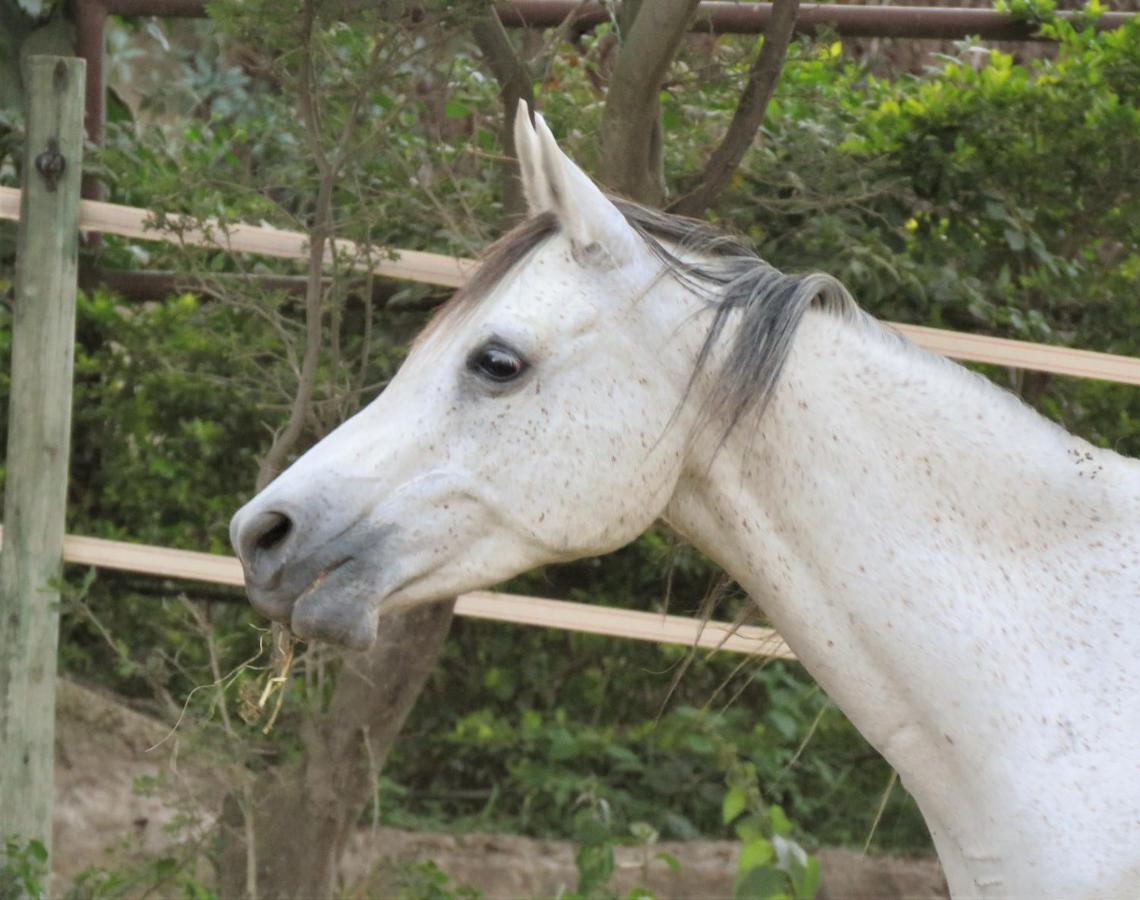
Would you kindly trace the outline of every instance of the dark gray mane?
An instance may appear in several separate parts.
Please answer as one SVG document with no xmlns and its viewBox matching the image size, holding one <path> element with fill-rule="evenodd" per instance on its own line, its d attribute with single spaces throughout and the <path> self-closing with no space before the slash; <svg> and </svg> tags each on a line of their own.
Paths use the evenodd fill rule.
<svg viewBox="0 0 1140 900">
<path fill-rule="evenodd" d="M 664 213 L 615 199 L 616 206 L 673 274 L 706 299 L 714 315 L 695 364 L 690 387 L 705 369 L 732 315 L 741 314 L 724 362 L 717 374 L 705 419 L 722 419 L 726 437 L 747 412 L 761 413 L 771 398 L 792 347 L 793 338 L 808 308 L 814 304 L 827 311 L 853 320 L 865 317 L 846 288 L 834 277 L 820 273 L 793 275 L 780 272 L 735 238 L 707 223 Z"/>
<path fill-rule="evenodd" d="M 671 274 L 707 301 L 713 317 L 695 365 L 690 386 L 704 373 L 732 315 L 739 314 L 739 321 L 715 382 L 714 391 L 705 418 L 723 420 L 726 436 L 747 412 L 762 412 L 770 400 L 790 352 L 795 333 L 808 308 L 812 305 L 852 320 L 868 319 L 839 280 L 825 274 L 790 275 L 780 272 L 731 235 L 707 223 L 659 212 L 619 198 L 610 198 Z M 474 307 L 518 263 L 560 228 L 553 213 L 544 213 L 527 219 L 489 248 L 475 276 L 445 305 L 428 330 L 444 319 Z"/>
</svg>

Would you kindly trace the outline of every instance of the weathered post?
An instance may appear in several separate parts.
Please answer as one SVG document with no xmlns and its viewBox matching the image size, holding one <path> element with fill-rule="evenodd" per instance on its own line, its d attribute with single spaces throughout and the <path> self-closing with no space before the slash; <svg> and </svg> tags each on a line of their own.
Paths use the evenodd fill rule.
<svg viewBox="0 0 1140 900">
<path fill-rule="evenodd" d="M 75 58 L 32 56 L 27 61 L 27 130 L 17 251 L 3 546 L 0 552 L 0 835 L 40 841 L 50 850 L 52 813 L 55 691 L 59 606 L 71 415 L 85 63 Z"/>
</svg>

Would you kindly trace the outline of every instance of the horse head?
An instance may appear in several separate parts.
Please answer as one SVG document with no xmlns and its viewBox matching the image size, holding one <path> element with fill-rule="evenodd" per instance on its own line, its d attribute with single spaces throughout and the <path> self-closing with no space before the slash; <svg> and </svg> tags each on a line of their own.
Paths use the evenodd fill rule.
<svg viewBox="0 0 1140 900">
<path fill-rule="evenodd" d="M 643 300 L 662 282 L 663 262 L 620 210 L 559 148 L 544 121 L 521 105 L 515 136 L 530 217 L 491 248 L 474 278 L 433 319 L 390 384 L 374 401 L 318 443 L 234 516 L 230 531 L 254 608 L 304 636 L 362 649 L 373 643 L 381 614 L 490 585 L 540 565 L 613 551 L 641 534 L 663 511 L 682 469 L 683 431 L 671 427 L 691 371 L 683 366 L 670 367 L 668 348 L 686 311 Z"/>
</svg>

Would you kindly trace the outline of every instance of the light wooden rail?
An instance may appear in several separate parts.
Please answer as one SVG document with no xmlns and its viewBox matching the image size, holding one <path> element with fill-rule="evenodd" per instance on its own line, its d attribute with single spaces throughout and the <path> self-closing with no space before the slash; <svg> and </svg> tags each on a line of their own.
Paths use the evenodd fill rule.
<svg viewBox="0 0 1140 900">
<path fill-rule="evenodd" d="M 701 622 L 691 618 L 510 594 L 480 591 L 459 596 L 455 610 L 461 616 L 652 642 L 698 647 L 782 659 L 796 659 L 793 653 L 774 630 L 756 626 L 734 626 L 722 621 Z M 232 557 L 81 536 L 67 535 L 64 540 L 63 550 L 65 562 L 154 576 L 232 586 L 244 586 L 241 564 Z M 4 532 L 0 527 L 0 543 Z"/>
<path fill-rule="evenodd" d="M 456 613 L 471 617 L 634 639 L 794 659 L 794 655 L 774 630 L 715 621 L 702 624 L 695 619 L 490 592 L 472 592 L 457 599 Z M 917 345 L 955 359 L 1140 385 L 1140 360 L 1136 358 L 904 324 L 888 323 Z M 86 200 L 81 203 L 80 228 L 142 240 L 157 240 L 281 258 L 307 259 L 307 235 L 262 226 L 209 224 L 205 228 L 173 218 L 160 227 L 158 214 L 145 209 Z M 63 545 L 67 562 L 166 577 L 239 586 L 243 584 L 240 566 L 235 558 L 70 535 Z M 375 249 L 370 266 L 377 275 L 450 287 L 461 286 L 478 265 L 477 261 L 418 251 Z M 0 219 L 19 219 L 20 191 L 0 186 Z M 339 240 L 337 250 L 358 261 L 366 258 L 360 246 Z"/>
<path fill-rule="evenodd" d="M 993 364 L 1140 386 L 1140 359 L 1130 357 L 919 326 L 888 323 L 919 346 L 958 360 Z M 167 227 L 158 227 L 159 215 L 146 209 L 85 200 L 81 202 L 80 221 L 81 229 L 145 240 L 152 240 L 223 249 L 235 253 L 251 253 L 280 258 L 307 259 L 307 235 L 262 226 L 213 224 L 204 229 L 169 216 Z M 376 248 L 372 253 L 371 269 L 380 276 L 450 287 L 460 287 L 479 264 L 473 260 L 417 251 Z M 0 186 L 0 219 L 19 219 L 19 190 Z M 362 248 L 349 241 L 339 241 L 336 248 L 355 261 L 354 266 L 368 268 Z"/>
<path fill-rule="evenodd" d="M 1140 358 L 1081 350 L 1071 348 L 899 323 L 887 323 L 917 345 L 926 349 L 957 360 L 994 364 L 1062 375 L 1097 379 L 1131 385 L 1140 385 Z"/>
<path fill-rule="evenodd" d="M 168 215 L 160 226 L 160 214 L 146 209 L 83 199 L 80 206 L 80 229 L 138 239 L 224 250 L 233 253 L 251 253 L 269 257 L 308 260 L 308 235 L 262 226 L 213 222 L 202 223 L 179 215 Z M 353 266 L 390 278 L 453 287 L 461 286 L 477 265 L 474 261 L 427 252 L 373 248 L 371 265 L 363 261 L 365 249 L 350 241 L 338 240 L 335 249 L 353 261 Z M 19 219 L 20 190 L 0 186 L 0 219 Z M 326 261 L 331 261 L 331 249 L 326 255 Z"/>
</svg>

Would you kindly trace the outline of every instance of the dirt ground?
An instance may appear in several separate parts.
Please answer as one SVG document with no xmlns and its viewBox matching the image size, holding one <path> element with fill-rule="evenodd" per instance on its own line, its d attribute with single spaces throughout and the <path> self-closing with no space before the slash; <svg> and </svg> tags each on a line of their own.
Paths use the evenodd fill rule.
<svg viewBox="0 0 1140 900">
<path fill-rule="evenodd" d="M 541 841 L 509 835 L 450 835 L 403 832 L 379 828 L 375 834 L 358 833 L 345 860 L 345 878 L 350 885 L 371 886 L 384 896 L 396 873 L 392 860 L 432 860 L 451 877 L 453 883 L 480 887 L 488 898 L 552 898 L 575 888 L 574 845 L 558 841 Z M 615 873 L 610 884 L 620 897 L 639 885 L 649 887 L 660 900 L 689 900 L 730 897 L 739 845 L 729 841 L 693 841 L 689 842 L 662 842 L 650 848 L 618 848 Z M 949 897 L 937 861 L 866 857 L 843 848 L 825 848 L 818 853 L 824 880 L 819 899 L 858 898 L 862 900 L 928 900 Z M 680 865 L 675 871 L 655 854 L 670 853 Z"/>
<path fill-rule="evenodd" d="M 172 829 L 184 837 L 208 834 L 223 793 L 223 765 L 200 746 L 193 748 L 176 736 L 168 739 L 168 727 L 100 693 L 63 680 L 58 695 L 54 871 L 57 888 L 89 866 L 112 866 L 143 854 L 157 854 L 170 845 Z M 574 888 L 576 881 L 572 843 L 496 834 L 449 835 L 382 828 L 360 830 L 351 842 L 342 870 L 349 897 L 391 897 L 400 867 L 410 860 L 434 862 L 455 884 L 477 887 L 489 898 L 547 898 Z M 727 841 L 663 842 L 649 850 L 622 847 L 617 854 L 617 870 L 612 883 L 619 895 L 640 884 L 650 887 L 661 900 L 729 897 L 738 845 Z M 948 897 L 937 861 L 868 857 L 844 849 L 826 848 L 819 852 L 823 874 L 822 899 L 861 898 L 923 900 Z M 664 851 L 681 863 L 676 872 L 654 855 Z"/>
</svg>

